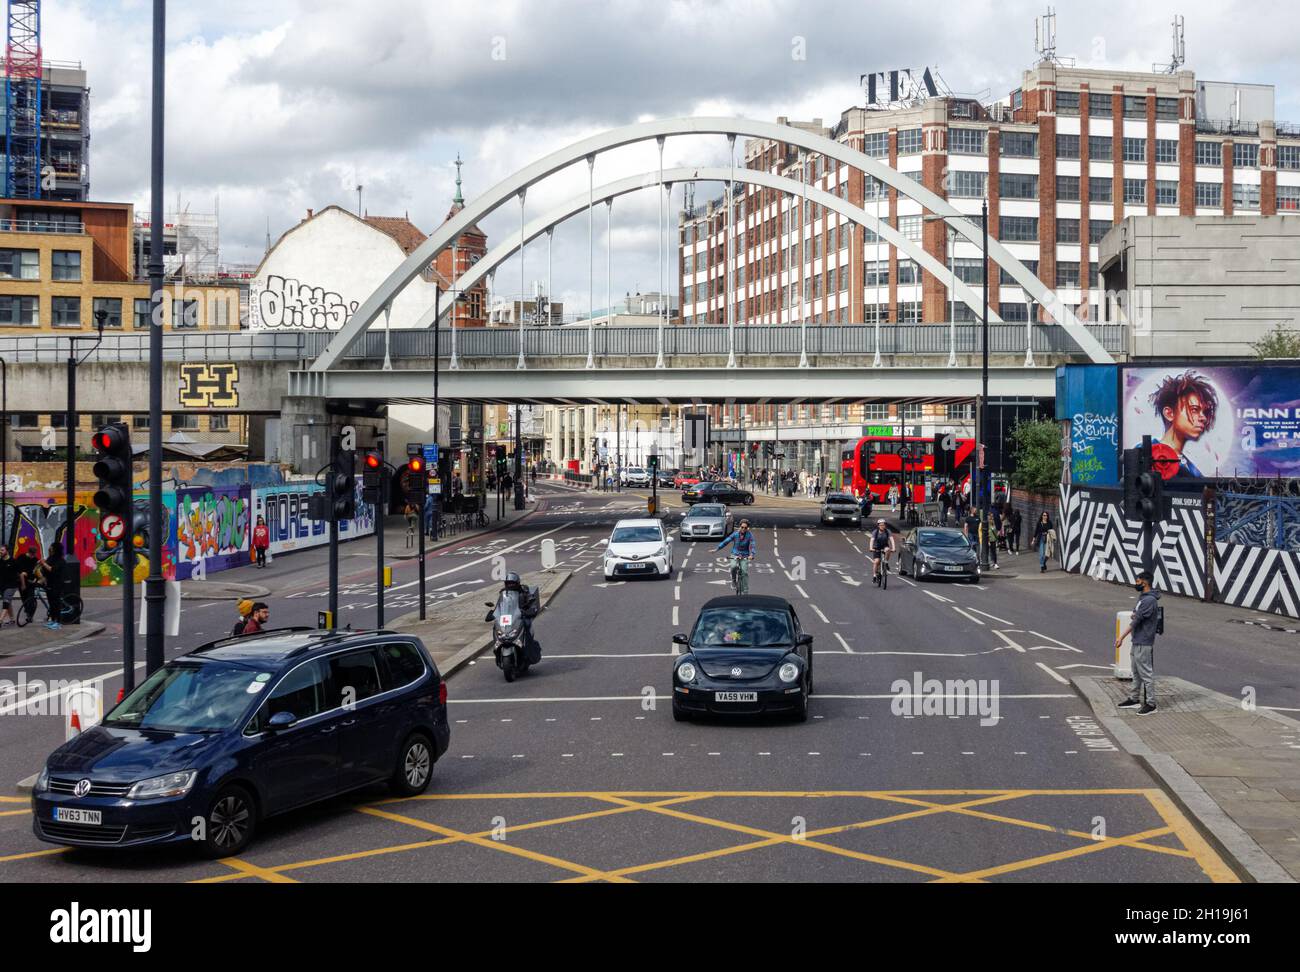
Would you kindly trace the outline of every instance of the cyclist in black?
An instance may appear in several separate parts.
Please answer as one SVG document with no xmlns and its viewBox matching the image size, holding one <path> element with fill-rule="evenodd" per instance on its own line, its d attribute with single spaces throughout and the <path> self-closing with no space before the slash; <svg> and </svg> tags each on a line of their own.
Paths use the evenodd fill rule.
<svg viewBox="0 0 1300 972">
<path fill-rule="evenodd" d="M 879 585 L 882 563 L 882 555 L 889 554 L 891 557 L 895 550 L 895 543 L 893 535 L 886 525 L 886 521 L 882 518 L 877 521 L 876 528 L 869 533 L 869 556 L 873 563 L 873 584 Z"/>
</svg>

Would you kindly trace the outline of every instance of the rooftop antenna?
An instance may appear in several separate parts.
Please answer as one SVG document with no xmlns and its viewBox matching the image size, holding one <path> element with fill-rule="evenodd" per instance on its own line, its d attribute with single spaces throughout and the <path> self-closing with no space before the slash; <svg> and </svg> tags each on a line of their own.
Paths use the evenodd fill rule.
<svg viewBox="0 0 1300 972">
<path fill-rule="evenodd" d="M 1180 14 L 1174 16 L 1172 23 L 1172 54 L 1170 64 L 1162 66 L 1157 66 L 1157 70 L 1172 74 L 1177 72 L 1185 62 L 1184 23 L 1184 16 Z"/>
<path fill-rule="evenodd" d="M 1054 7 L 1049 6 L 1045 14 L 1035 19 L 1035 48 L 1040 60 L 1056 62 L 1056 13 Z"/>
<path fill-rule="evenodd" d="M 357 216 L 362 218 L 362 201 L 363 185 L 357 184 L 355 188 L 358 198 Z"/>
</svg>

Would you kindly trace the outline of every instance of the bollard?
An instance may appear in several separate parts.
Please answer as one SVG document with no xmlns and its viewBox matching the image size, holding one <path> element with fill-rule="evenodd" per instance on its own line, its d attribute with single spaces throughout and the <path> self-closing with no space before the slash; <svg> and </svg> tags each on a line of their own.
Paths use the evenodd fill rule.
<svg viewBox="0 0 1300 972">
<path fill-rule="evenodd" d="M 1113 670 L 1114 678 L 1122 680 L 1131 680 L 1133 676 L 1132 670 L 1131 653 L 1131 635 L 1124 638 L 1116 650 Z M 1117 611 L 1116 615 L 1114 635 L 1117 640 L 1131 619 L 1131 611 Z"/>
</svg>

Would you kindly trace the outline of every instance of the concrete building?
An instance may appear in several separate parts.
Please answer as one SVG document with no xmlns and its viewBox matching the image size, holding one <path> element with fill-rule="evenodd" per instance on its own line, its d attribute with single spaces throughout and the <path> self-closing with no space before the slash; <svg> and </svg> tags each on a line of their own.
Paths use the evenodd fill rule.
<svg viewBox="0 0 1300 972">
<path fill-rule="evenodd" d="M 1128 216 L 1111 230 L 1099 245 L 1099 285 L 1106 297 L 1101 308 L 1103 318 L 1130 324 L 1131 353 L 1138 356 L 1187 357 L 1253 357 L 1252 345 L 1280 325 L 1295 330 L 1300 318 L 1300 219 L 1279 215 L 1233 216 Z"/>
<path fill-rule="evenodd" d="M 32 137 L 15 141 L 15 158 L 2 158 L 6 178 L 0 181 L 0 189 L 12 180 L 15 195 L 46 200 L 81 201 L 89 198 L 89 92 L 86 73 L 79 62 L 41 60 L 40 65 L 40 99 L 39 126 L 33 124 L 36 112 L 25 106 L 23 93 L 16 95 L 14 105 L 5 109 L 16 112 L 14 131 L 27 130 Z M 27 70 L 22 51 L 15 50 L 4 58 L 5 73 L 19 77 Z M 5 139 L 0 136 L 0 152 L 5 151 Z M 27 84 L 28 93 L 35 85 Z M 39 57 L 39 43 L 34 51 Z"/>
</svg>

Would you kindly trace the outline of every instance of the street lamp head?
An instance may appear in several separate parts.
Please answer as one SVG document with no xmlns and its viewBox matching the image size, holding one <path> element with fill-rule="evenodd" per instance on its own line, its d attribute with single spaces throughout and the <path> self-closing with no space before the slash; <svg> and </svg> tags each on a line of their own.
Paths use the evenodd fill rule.
<svg viewBox="0 0 1300 972">
<path fill-rule="evenodd" d="M 107 310 L 101 309 L 94 311 L 94 313 L 98 331 L 102 332 L 105 326 L 106 321 L 108 314 Z"/>
</svg>

